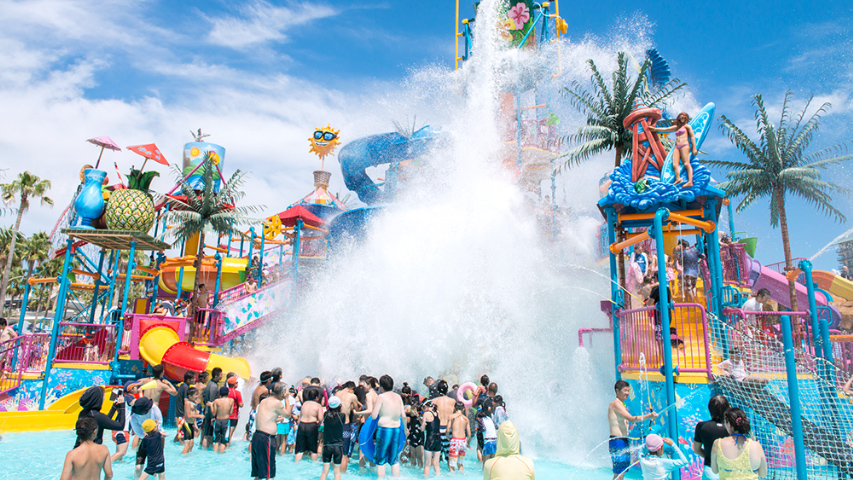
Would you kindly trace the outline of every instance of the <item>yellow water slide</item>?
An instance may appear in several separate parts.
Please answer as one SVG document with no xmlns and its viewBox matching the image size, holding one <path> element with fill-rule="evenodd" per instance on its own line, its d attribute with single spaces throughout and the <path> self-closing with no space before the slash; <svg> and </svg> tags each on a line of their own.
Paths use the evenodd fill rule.
<svg viewBox="0 0 853 480">
<path fill-rule="evenodd" d="M 0 412 L 0 432 L 17 432 L 73 429 L 76 423 L 79 414 L 82 409 L 79 402 L 81 396 L 90 386 L 75 391 L 61 397 L 51 404 L 45 410 L 27 411 L 14 411 Z M 113 403 L 110 399 L 113 386 L 105 386 L 104 402 L 100 411 L 107 415 Z"/>
</svg>

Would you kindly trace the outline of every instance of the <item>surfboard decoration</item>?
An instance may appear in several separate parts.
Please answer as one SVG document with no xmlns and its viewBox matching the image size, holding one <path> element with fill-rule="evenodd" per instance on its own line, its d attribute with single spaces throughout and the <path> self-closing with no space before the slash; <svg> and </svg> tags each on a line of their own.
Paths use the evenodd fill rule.
<svg viewBox="0 0 853 480">
<path fill-rule="evenodd" d="M 715 105 L 713 102 L 708 104 L 687 124 L 693 129 L 696 142 L 696 149 L 699 150 L 713 122 L 715 110 Z M 661 173 L 661 182 L 666 183 L 674 183 L 676 180 L 673 165 L 673 153 L 675 149 L 673 145 L 673 147 L 666 156 Z M 691 148 L 691 162 L 695 159 Z M 683 167 L 679 172 L 684 175 Z"/>
<path fill-rule="evenodd" d="M 372 462 L 375 458 L 375 451 L 374 434 L 378 427 L 378 419 L 368 416 L 361 428 L 359 434 L 359 439 L 360 451 L 364 454 L 365 458 Z M 406 444 L 406 439 L 405 430 L 403 424 L 404 419 L 401 418 L 398 436 L 399 443 L 397 451 L 402 452 Z"/>
</svg>

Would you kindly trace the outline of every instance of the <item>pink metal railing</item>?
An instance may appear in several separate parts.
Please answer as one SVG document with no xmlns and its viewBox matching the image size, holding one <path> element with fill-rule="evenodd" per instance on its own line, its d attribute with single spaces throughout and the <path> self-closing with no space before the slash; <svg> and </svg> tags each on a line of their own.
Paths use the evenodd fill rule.
<svg viewBox="0 0 853 480">
<path fill-rule="evenodd" d="M 44 372 L 47 362 L 51 335 L 47 333 L 26 334 L 27 340 L 26 344 L 21 344 L 18 360 L 20 367 L 24 373 L 29 373 L 36 374 Z"/>
<path fill-rule="evenodd" d="M 21 367 L 21 362 L 13 362 L 16 352 L 20 355 L 23 351 L 21 344 L 28 344 L 28 337 L 22 337 L 20 336 L 0 343 L 0 395 L 18 387 L 21 383 L 23 371 Z"/>
<path fill-rule="evenodd" d="M 222 321 L 223 312 L 218 310 L 210 309 L 199 309 L 195 319 L 190 319 L 196 322 L 196 329 L 191 341 L 194 345 L 215 346 L 219 346 L 218 339 Z"/>
<path fill-rule="evenodd" d="M 670 341 L 672 348 L 672 364 L 681 372 L 701 372 L 711 376 L 711 359 L 705 310 L 701 305 L 693 303 L 674 304 L 670 321 L 672 332 L 661 332 L 659 313 L 655 307 L 646 307 L 618 312 L 620 331 L 621 357 L 619 369 L 623 371 L 658 371 L 664 362 L 662 341 Z"/>
<path fill-rule="evenodd" d="M 109 364 L 115 356 L 116 340 L 116 325 L 60 322 L 60 333 L 57 339 L 54 362 L 62 363 Z"/>
<path fill-rule="evenodd" d="M 783 260 L 782 262 L 772 263 L 774 264 L 763 265 L 766 267 L 774 270 L 778 273 L 784 274 L 786 273 L 785 268 L 785 263 Z M 805 260 L 805 257 L 797 257 L 792 259 L 792 266 L 796 267 L 801 260 Z"/>
<path fill-rule="evenodd" d="M 775 345 L 782 349 L 780 321 L 780 316 L 790 316 L 792 324 L 792 332 L 794 337 L 795 355 L 798 362 L 810 367 L 814 368 L 814 340 L 809 313 L 800 311 L 796 312 L 784 311 L 745 311 L 738 308 L 727 307 L 722 310 L 726 321 L 733 329 L 729 330 L 737 336 L 729 339 L 729 348 L 737 347 L 745 349 L 748 343 L 756 343 L 746 340 L 750 337 L 755 337 L 765 345 Z M 747 364 L 760 362 L 763 352 L 757 351 L 753 353 L 758 357 L 750 360 L 746 349 L 744 359 Z"/>
<path fill-rule="evenodd" d="M 221 299 L 216 308 L 218 310 L 223 309 L 226 305 L 243 299 L 273 286 L 285 280 L 289 280 L 289 277 L 283 277 L 275 281 L 263 284 L 262 288 L 257 289 L 254 293 L 249 293 L 245 291 L 245 283 L 239 285 L 228 290 L 233 290 L 238 288 L 238 287 L 242 289 L 240 295 L 236 296 L 229 294 L 229 297 L 227 301 L 221 298 Z"/>
<path fill-rule="evenodd" d="M 228 303 L 246 295 L 246 281 L 235 286 L 220 292 L 219 303 L 220 304 Z"/>
<path fill-rule="evenodd" d="M 832 347 L 833 363 L 840 369 L 849 375 L 853 375 L 853 335 L 836 335 L 834 334 L 830 336 L 830 340 Z"/>
<path fill-rule="evenodd" d="M 733 284 L 741 286 L 750 286 L 749 279 L 750 272 L 747 267 L 746 258 L 745 245 L 741 244 L 730 244 L 726 245 L 721 245 L 720 250 L 721 262 L 723 270 L 723 282 L 726 284 Z"/>
</svg>

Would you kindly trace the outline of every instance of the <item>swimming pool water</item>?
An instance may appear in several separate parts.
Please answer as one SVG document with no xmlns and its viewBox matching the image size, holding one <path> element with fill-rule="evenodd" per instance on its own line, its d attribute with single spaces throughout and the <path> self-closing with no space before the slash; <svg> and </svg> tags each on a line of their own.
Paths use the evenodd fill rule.
<svg viewBox="0 0 853 480">
<path fill-rule="evenodd" d="M 75 436 L 71 430 L 65 431 L 16 433 L 4 434 L 0 443 L 0 478 L 21 479 L 56 478 L 60 476 L 65 455 L 74 446 Z M 209 478 L 220 480 L 250 478 L 250 456 L 248 452 L 248 442 L 237 439 L 223 455 L 197 449 L 184 456 L 180 455 L 182 447 L 172 442 L 174 431 L 170 431 L 171 436 L 167 440 L 165 453 L 167 478 L 176 479 Z M 605 469 L 578 469 L 558 462 L 535 458 L 536 480 L 610 480 L 613 476 Z M 322 464 L 304 460 L 298 464 L 294 464 L 292 455 L 278 456 L 277 465 L 277 479 L 318 479 L 322 471 Z M 114 479 L 127 480 L 133 479 L 135 454 L 131 451 L 121 462 L 113 465 Z M 465 472 L 452 475 L 456 479 L 483 479 L 480 465 L 476 460 L 476 452 L 465 460 Z M 342 478 L 376 478 L 375 471 L 360 471 L 351 468 Z M 423 478 L 423 470 L 402 466 L 401 478 Z M 113 453 L 116 445 L 107 439 L 106 444 Z M 447 474 L 443 466 L 442 479 Z M 389 468 L 386 477 L 391 478 Z M 330 471 L 329 479 L 334 479 Z"/>
</svg>

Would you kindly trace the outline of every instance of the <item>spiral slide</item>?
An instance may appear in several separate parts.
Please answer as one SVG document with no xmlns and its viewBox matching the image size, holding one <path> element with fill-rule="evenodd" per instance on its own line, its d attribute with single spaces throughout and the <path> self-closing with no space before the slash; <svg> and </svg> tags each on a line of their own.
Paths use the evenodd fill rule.
<svg viewBox="0 0 853 480">
<path fill-rule="evenodd" d="M 182 380 L 185 372 L 190 371 L 198 372 L 211 370 L 216 367 L 221 368 L 223 372 L 233 372 L 245 379 L 249 379 L 251 371 L 248 363 L 244 358 L 238 357 L 231 358 L 207 352 L 193 348 L 189 343 L 180 341 L 178 334 L 173 325 L 163 322 L 143 320 L 140 324 L 140 331 L 139 354 L 147 362 L 153 365 L 163 364 L 166 377 L 176 380 Z"/>
</svg>

